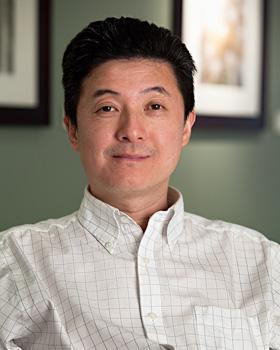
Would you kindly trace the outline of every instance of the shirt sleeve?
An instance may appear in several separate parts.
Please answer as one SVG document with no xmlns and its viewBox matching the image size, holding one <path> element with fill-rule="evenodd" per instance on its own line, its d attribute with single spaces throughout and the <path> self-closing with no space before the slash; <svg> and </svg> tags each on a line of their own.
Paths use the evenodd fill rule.
<svg viewBox="0 0 280 350">
<path fill-rule="evenodd" d="M 271 246 L 271 264 L 272 272 L 271 270 L 272 282 L 271 280 L 272 286 L 273 307 L 272 314 L 272 325 L 271 334 L 270 347 L 274 350 L 280 350 L 280 245 L 272 241 Z"/>
<path fill-rule="evenodd" d="M 21 322 L 23 315 L 23 310 L 21 305 L 21 301 L 18 293 L 16 284 L 14 280 L 14 276 L 12 271 L 5 257 L 7 250 L 7 248 L 0 239 L 0 349 L 3 350 L 18 349 L 22 349 L 19 347 L 15 347 L 13 340 L 17 336 L 22 333 L 24 326 Z"/>
<path fill-rule="evenodd" d="M 16 350 L 43 349 L 70 348 L 70 341 L 57 311 L 52 303 L 49 295 L 45 287 L 40 281 L 27 256 L 11 231 L 4 234 L 0 234 L 0 350 Z"/>
</svg>

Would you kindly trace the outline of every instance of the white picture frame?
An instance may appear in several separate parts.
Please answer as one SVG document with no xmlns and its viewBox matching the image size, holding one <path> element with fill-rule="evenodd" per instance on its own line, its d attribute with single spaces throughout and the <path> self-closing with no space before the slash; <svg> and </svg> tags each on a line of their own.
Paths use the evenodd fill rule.
<svg viewBox="0 0 280 350">
<path fill-rule="evenodd" d="M 238 126 L 259 127 L 263 126 L 264 84 L 264 35 L 266 4 L 266 0 L 183 0 L 175 1 L 174 10 L 175 33 L 180 35 L 193 57 L 197 68 L 197 73 L 195 77 L 195 109 L 199 117 L 199 124 L 209 126 Z"/>
</svg>

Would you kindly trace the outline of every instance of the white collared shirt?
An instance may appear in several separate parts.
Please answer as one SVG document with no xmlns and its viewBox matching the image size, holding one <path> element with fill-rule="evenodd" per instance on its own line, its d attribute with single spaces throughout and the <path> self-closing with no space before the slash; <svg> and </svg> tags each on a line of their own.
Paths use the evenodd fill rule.
<svg viewBox="0 0 280 350">
<path fill-rule="evenodd" d="M 178 350 L 217 349 L 238 349 L 253 350 L 273 348 L 280 349 L 280 283 L 279 244 L 270 241 L 257 232 L 240 226 L 218 221 L 212 221 L 184 212 L 183 199 L 173 188 L 168 194 L 179 199 L 168 210 L 155 213 L 150 219 L 145 234 L 129 216 L 93 197 L 87 189 L 79 211 L 60 219 L 50 220 L 33 225 L 26 225 L 13 228 L 0 234 L 0 349 L 46 350 L 121 349 L 174 349 Z"/>
</svg>

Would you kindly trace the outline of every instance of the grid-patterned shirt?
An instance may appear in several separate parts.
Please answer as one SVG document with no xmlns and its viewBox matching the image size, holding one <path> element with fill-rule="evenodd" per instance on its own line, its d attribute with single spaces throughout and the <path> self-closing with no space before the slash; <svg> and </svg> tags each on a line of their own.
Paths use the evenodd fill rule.
<svg viewBox="0 0 280 350">
<path fill-rule="evenodd" d="M 243 227 L 219 221 L 212 221 L 184 212 L 182 196 L 171 188 L 168 195 L 178 198 L 168 210 L 156 212 L 150 219 L 145 232 L 126 214 L 96 199 L 86 190 L 80 209 L 73 214 L 60 219 L 50 220 L 33 225 L 20 226 L 4 232 L 0 235 L 0 349 L 48 350 L 121 349 L 174 349 L 178 350 L 217 349 L 236 349 L 253 350 L 273 348 L 280 349 L 280 319 L 279 300 L 280 282 L 279 245 L 266 239 L 263 235 Z"/>
</svg>

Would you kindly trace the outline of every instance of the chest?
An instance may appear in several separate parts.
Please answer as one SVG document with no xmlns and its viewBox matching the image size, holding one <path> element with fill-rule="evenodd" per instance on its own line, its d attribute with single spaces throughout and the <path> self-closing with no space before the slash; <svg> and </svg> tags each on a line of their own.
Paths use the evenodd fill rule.
<svg viewBox="0 0 280 350">
<path fill-rule="evenodd" d="M 133 334 L 145 337 L 159 344 L 171 344 L 177 349 L 183 349 L 187 346 L 191 349 L 207 349 L 208 344 L 223 349 L 239 349 L 242 344 L 246 343 L 246 349 L 261 349 L 268 334 L 269 305 L 262 301 L 271 299 L 266 274 L 261 275 L 240 264 L 233 256 L 212 248 L 208 250 L 187 245 L 171 250 L 163 241 L 145 242 L 139 244 L 137 249 L 120 251 L 116 254 L 110 254 L 99 246 L 85 246 L 82 250 L 72 251 L 41 265 L 40 276 L 47 288 L 51 298 L 68 330 L 75 329 L 77 322 L 86 323 L 93 330 L 107 329 L 109 324 L 115 331 L 121 333 L 123 337 Z"/>
</svg>

